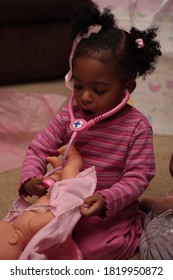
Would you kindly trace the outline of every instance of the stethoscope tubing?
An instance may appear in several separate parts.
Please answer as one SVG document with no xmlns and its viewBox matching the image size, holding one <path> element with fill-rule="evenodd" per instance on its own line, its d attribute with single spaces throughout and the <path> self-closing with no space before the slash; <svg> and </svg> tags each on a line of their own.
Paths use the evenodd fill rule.
<svg viewBox="0 0 173 280">
<path fill-rule="evenodd" d="M 72 94 L 69 101 L 68 108 L 70 116 L 70 128 L 73 132 L 70 140 L 68 144 L 65 152 L 63 156 L 62 162 L 62 166 L 60 166 L 52 170 L 45 175 L 44 178 L 46 178 L 48 177 L 57 171 L 62 169 L 65 165 L 66 160 L 68 152 L 75 139 L 76 138 L 78 133 L 81 133 L 87 130 L 94 125 L 102 120 L 107 118 L 115 114 L 123 108 L 127 103 L 130 97 L 130 93 L 128 89 L 125 89 L 125 95 L 122 101 L 114 108 L 107 112 L 88 121 L 88 122 L 83 119 L 75 119 L 73 111 L 74 93 L 72 93 Z M 76 125 L 78 124 L 79 126 Z"/>
</svg>

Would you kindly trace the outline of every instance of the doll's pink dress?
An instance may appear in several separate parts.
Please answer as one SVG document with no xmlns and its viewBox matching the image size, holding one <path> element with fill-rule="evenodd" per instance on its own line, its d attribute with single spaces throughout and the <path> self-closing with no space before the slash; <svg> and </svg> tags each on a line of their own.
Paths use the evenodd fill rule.
<svg viewBox="0 0 173 280">
<path fill-rule="evenodd" d="M 8 215 L 4 220 L 11 222 L 19 215 L 24 211 L 32 210 L 36 207 L 48 207 L 52 212 L 55 216 L 50 223 L 49 223 L 36 233 L 27 245 L 21 254 L 19 259 L 24 260 L 33 259 L 38 260 L 45 259 L 63 259 L 62 254 L 64 255 L 64 259 L 70 259 L 76 257 L 73 254 L 72 250 L 76 250 L 77 258 L 82 259 L 82 255 L 76 244 L 72 240 L 70 237 L 73 229 L 76 224 L 81 216 L 80 211 L 80 207 L 83 203 L 84 199 L 89 196 L 92 195 L 96 187 L 96 175 L 94 167 L 91 167 L 81 172 L 80 172 L 76 178 L 63 180 L 55 183 L 50 193 L 50 198 L 49 205 L 32 205 L 26 201 L 22 196 L 14 203 L 13 208 Z M 67 246 L 69 251 L 67 251 Z"/>
</svg>

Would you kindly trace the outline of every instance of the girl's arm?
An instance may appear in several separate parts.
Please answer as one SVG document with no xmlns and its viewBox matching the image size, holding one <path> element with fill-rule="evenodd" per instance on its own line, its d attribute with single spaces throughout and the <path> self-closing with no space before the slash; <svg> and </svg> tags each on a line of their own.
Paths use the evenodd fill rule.
<svg viewBox="0 0 173 280">
<path fill-rule="evenodd" d="M 155 175 L 155 162 L 153 148 L 153 140 L 152 129 L 146 128 L 134 133 L 130 143 L 129 150 L 126 160 L 126 164 L 120 181 L 112 185 L 111 189 L 105 189 L 98 192 L 104 196 L 105 198 L 107 211 L 106 209 L 106 215 L 109 216 L 115 215 L 118 212 L 129 205 L 133 202 L 138 199 L 138 198 L 145 190 L 148 186 L 150 181 Z"/>
<path fill-rule="evenodd" d="M 46 128 L 33 139 L 26 154 L 21 170 L 21 179 L 19 191 L 20 194 L 27 194 L 23 187 L 24 183 L 35 177 L 40 178 L 46 173 L 47 169 L 47 163 L 48 165 L 47 158 L 48 156 L 57 155 L 57 150 L 63 143 L 62 133 L 61 116 L 59 113 L 49 124 Z"/>
</svg>

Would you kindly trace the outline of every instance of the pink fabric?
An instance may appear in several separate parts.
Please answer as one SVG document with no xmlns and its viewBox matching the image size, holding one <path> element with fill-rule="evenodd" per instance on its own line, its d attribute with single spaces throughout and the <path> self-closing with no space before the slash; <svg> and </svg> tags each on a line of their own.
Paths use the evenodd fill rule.
<svg viewBox="0 0 173 280">
<path fill-rule="evenodd" d="M 66 97 L 55 94 L 44 94 L 32 93 L 26 94 L 9 89 L 5 89 L 1 88 L 0 91 L 0 153 L 1 157 L 0 166 L 0 172 L 1 172 L 19 167 L 22 163 L 27 150 L 28 145 L 33 138 L 35 136 L 42 130 L 43 130 L 48 123 L 55 115 L 61 107 L 65 101 Z"/>
<path fill-rule="evenodd" d="M 88 32 L 87 33 L 82 35 L 78 34 L 74 40 L 72 47 L 71 54 L 70 53 L 69 63 L 70 69 L 68 73 L 66 74 L 65 79 L 65 85 L 71 90 L 73 90 L 73 86 L 70 81 L 72 77 L 72 61 L 76 48 L 80 41 L 84 38 L 89 38 L 91 34 L 96 33 L 98 33 L 101 29 L 102 28 L 101 25 L 93 25 L 88 28 Z"/>
<path fill-rule="evenodd" d="M 66 241 L 62 243 L 57 245 L 58 246 L 53 246 L 52 249 L 48 250 L 47 254 L 48 260 L 54 260 L 58 258 L 58 260 L 82 260 L 83 258 L 82 252 L 81 251 L 75 242 L 72 238 L 70 234 L 69 236 L 66 240 Z"/>
<path fill-rule="evenodd" d="M 83 258 L 86 259 L 97 260 L 128 259 L 133 256 L 140 242 L 140 238 L 142 231 L 142 221 L 144 218 L 144 213 L 139 211 L 137 201 L 131 205 L 123 210 L 112 217 L 104 219 L 100 217 L 81 218 L 74 230 L 75 237 L 75 241 L 81 250 L 83 254 Z"/>
<path fill-rule="evenodd" d="M 70 235 L 76 223 L 77 223 L 81 216 L 79 208 L 83 203 L 84 199 L 89 196 L 94 192 L 96 185 L 96 174 L 93 166 L 84 171 L 79 174 L 76 178 L 64 180 L 56 183 L 53 187 L 50 194 L 50 200 L 49 207 L 55 217 L 51 222 L 40 230 L 31 240 L 25 248 L 21 255 L 20 255 L 19 259 L 39 259 L 58 258 L 57 254 L 58 250 L 58 245 L 66 241 Z M 24 210 L 29 210 L 28 205 L 21 197 L 15 204 L 14 212 L 7 216 L 6 220 L 11 221 Z M 62 247 L 60 247 L 60 248 L 62 252 Z"/>
</svg>

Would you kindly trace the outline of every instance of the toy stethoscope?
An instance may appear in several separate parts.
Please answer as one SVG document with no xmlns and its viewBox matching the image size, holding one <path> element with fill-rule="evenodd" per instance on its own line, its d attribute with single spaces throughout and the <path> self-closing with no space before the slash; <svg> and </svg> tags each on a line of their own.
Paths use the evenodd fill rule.
<svg viewBox="0 0 173 280">
<path fill-rule="evenodd" d="M 60 167 L 58 167 L 47 173 L 44 177 L 45 178 L 49 176 L 55 172 L 63 168 L 64 167 L 67 154 L 70 147 L 74 141 L 78 134 L 82 133 L 86 131 L 93 126 L 102 120 L 107 118 L 113 115 L 122 109 L 127 103 L 129 99 L 130 95 L 130 93 L 128 89 L 125 89 L 124 93 L 125 95 L 121 102 L 114 108 L 107 112 L 92 119 L 88 121 L 87 121 L 84 119 L 75 119 L 73 111 L 74 92 L 72 94 L 69 101 L 68 108 L 70 116 L 70 128 L 73 132 L 70 140 L 68 144 L 62 160 L 62 166 Z"/>
<path fill-rule="evenodd" d="M 70 83 L 72 76 L 72 61 L 76 47 L 83 38 L 87 38 L 93 33 L 97 33 L 101 30 L 101 26 L 99 25 L 93 25 L 95 26 L 90 26 L 87 33 L 83 35 L 78 34 L 73 43 L 72 49 L 69 60 L 70 69 L 66 76 L 65 77 L 65 84 L 71 91 L 72 89 L 72 94 L 69 101 L 68 108 L 70 116 L 70 128 L 73 132 L 70 140 L 68 144 L 62 160 L 62 166 L 58 167 L 47 173 L 44 177 L 45 178 L 43 181 L 44 185 L 48 187 L 52 186 L 55 182 L 50 179 L 52 178 L 46 178 L 49 176 L 59 170 L 63 168 L 65 164 L 66 158 L 68 151 L 78 134 L 88 130 L 88 129 L 96 124 L 102 120 L 107 118 L 111 116 L 121 110 L 127 103 L 129 99 L 130 95 L 129 89 L 125 89 L 124 93 L 124 97 L 120 103 L 114 108 L 107 112 L 92 119 L 88 121 L 84 119 L 75 119 L 73 111 L 74 94 L 73 90 L 73 86 L 71 82 Z"/>
<path fill-rule="evenodd" d="M 94 118 L 88 121 L 87 121 L 84 119 L 75 119 L 73 112 L 73 105 L 74 97 L 74 93 L 72 93 L 69 103 L 68 107 L 70 116 L 70 128 L 73 132 L 72 136 L 70 141 L 72 141 L 76 138 L 77 134 L 77 133 L 81 133 L 88 130 L 91 127 L 102 120 L 107 118 L 111 116 L 121 110 L 127 103 L 129 99 L 130 95 L 129 91 L 126 88 L 125 93 L 125 95 L 123 99 L 120 104 L 119 104 L 114 108 L 109 111 Z"/>
</svg>

